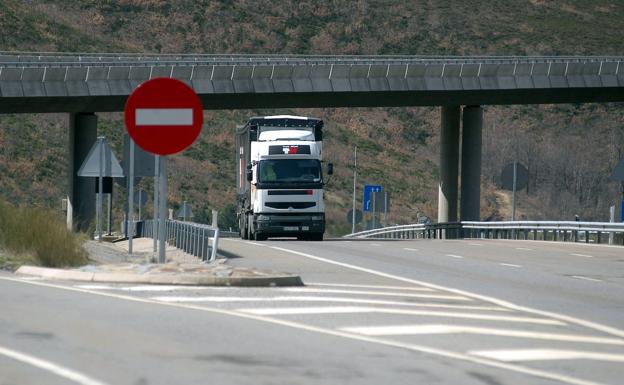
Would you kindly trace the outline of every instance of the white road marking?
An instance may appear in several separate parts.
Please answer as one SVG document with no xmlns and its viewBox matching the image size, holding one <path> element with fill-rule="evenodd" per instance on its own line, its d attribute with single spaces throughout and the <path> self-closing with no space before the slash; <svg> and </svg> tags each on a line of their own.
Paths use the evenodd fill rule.
<svg viewBox="0 0 624 385">
<path fill-rule="evenodd" d="M 106 385 L 106 383 L 96 380 L 76 371 L 70 369 L 40 358 L 0 346 L 0 355 L 2 355 L 21 362 L 35 367 L 71 381 L 83 385 Z"/>
<path fill-rule="evenodd" d="M 582 254 L 574 253 L 570 253 L 570 255 L 575 256 L 590 258 L 594 258 L 593 257 L 592 255 Z"/>
<path fill-rule="evenodd" d="M 477 246 L 483 246 L 483 244 L 479 243 L 468 243 L 468 245 Z"/>
<path fill-rule="evenodd" d="M 439 334 L 473 334 L 545 340 L 612 345 L 624 345 L 624 339 L 565 334 L 537 332 L 518 330 L 465 326 L 455 325 L 433 324 L 421 324 L 417 325 L 380 326 L 368 327 L 352 327 L 342 328 L 341 330 L 372 336 L 420 335 Z"/>
<path fill-rule="evenodd" d="M 403 248 L 403 250 L 409 251 L 413 251 L 415 252 L 419 251 L 419 249 L 409 248 Z"/>
<path fill-rule="evenodd" d="M 267 247 L 267 245 L 262 244 L 254 242 L 249 241 L 250 242 L 246 242 L 248 243 L 256 246 L 264 247 Z"/>
<path fill-rule="evenodd" d="M 520 265 L 504 263 L 501 263 L 498 265 L 510 267 L 521 268 L 522 266 Z"/>
<path fill-rule="evenodd" d="M 469 292 L 440 285 L 395 275 L 351 264 L 340 262 L 325 258 L 280 247 L 272 246 L 273 249 L 301 256 L 310 259 L 370 274 L 416 285 L 423 286 L 438 290 L 442 290 L 453 293 L 492 303 L 512 310 L 531 313 L 560 320 L 566 322 L 575 324 L 620 337 L 624 337 L 624 330 L 574 317 L 553 312 L 540 310 L 515 304 L 510 302 L 492 297 Z"/>
<path fill-rule="evenodd" d="M 469 354 L 507 362 L 535 361 L 550 360 L 576 360 L 580 359 L 591 360 L 615 362 L 624 362 L 624 355 L 616 354 L 593 352 L 569 350 L 545 349 L 520 349 L 516 350 L 501 350 L 479 351 L 470 351 Z"/>
<path fill-rule="evenodd" d="M 411 297 L 409 298 L 437 298 L 432 296 L 429 294 L 408 293 L 396 292 L 376 291 L 356 290 L 330 289 L 319 288 L 300 287 L 288 287 L 284 288 L 279 288 L 280 291 L 292 292 L 315 293 L 345 294 L 363 295 L 382 296 Z"/>
<path fill-rule="evenodd" d="M 372 243 L 370 244 L 369 245 L 369 246 L 380 247 L 381 245 L 380 244 Z"/>
<path fill-rule="evenodd" d="M 405 315 L 454 318 L 474 319 L 505 322 L 513 322 L 537 324 L 548 325 L 566 325 L 560 321 L 548 319 L 540 319 L 528 317 L 504 316 L 469 313 L 448 312 L 400 309 L 372 307 L 346 306 L 330 306 L 326 307 L 298 307 L 282 308 L 256 308 L 236 309 L 240 311 L 247 313 L 262 315 L 294 315 L 317 314 L 336 314 L 359 313 L 376 313 Z"/>
<path fill-rule="evenodd" d="M 514 249 L 519 250 L 531 251 L 534 249 L 521 247 L 517 247 Z"/>
<path fill-rule="evenodd" d="M 264 297 L 241 297 L 219 296 L 190 297 L 174 296 L 161 296 L 157 297 L 152 297 L 153 300 L 164 302 L 214 302 L 218 303 L 237 302 L 286 302 L 290 301 L 295 302 L 303 301 L 310 302 L 332 302 L 349 303 L 372 304 L 385 305 L 412 306 L 418 306 L 417 303 L 394 301 L 364 299 L 340 297 L 327 297 L 319 296 L 315 297 L 305 296 L 286 296 Z M 469 300 L 462 297 L 452 297 L 456 300 Z"/>
<path fill-rule="evenodd" d="M 137 108 L 135 111 L 135 124 L 138 126 L 165 126 L 169 125 L 184 126 L 193 126 L 193 108 Z"/>
<path fill-rule="evenodd" d="M 450 254 L 446 254 L 446 256 L 458 259 L 462 259 L 465 257 L 458 255 Z"/>
<path fill-rule="evenodd" d="M 571 277 L 575 278 L 588 281 L 595 282 L 603 282 L 602 280 L 598 279 L 591 278 L 582 276 L 576 276 L 576 275 Z"/>
<path fill-rule="evenodd" d="M 114 290 L 118 291 L 141 292 L 156 292 L 179 291 L 200 291 L 207 290 L 216 291 L 229 289 L 226 287 L 202 286 L 169 285 L 151 285 L 129 286 L 92 285 L 74 285 L 75 287 L 92 290 Z"/>
<path fill-rule="evenodd" d="M 422 345 L 408 344 L 397 341 L 369 337 L 325 328 L 302 324 L 290 321 L 255 315 L 223 309 L 198 306 L 185 304 L 165 303 L 143 298 L 76 288 L 42 282 L 26 281 L 14 278 L 0 277 L 0 280 L 76 292 L 139 303 L 174 307 L 182 309 L 201 311 L 216 314 L 226 315 L 278 325 L 327 335 L 403 349 L 483 365 L 562 382 L 572 385 L 602 385 L 602 384 L 573 377 L 564 374 L 554 373 L 513 364 L 504 363 L 499 361 L 477 357 L 455 352 Z M 332 261 L 337 264 L 340 262 Z"/>
<path fill-rule="evenodd" d="M 434 291 L 430 288 L 420 287 L 400 286 L 378 285 L 355 284 L 333 283 L 323 283 L 313 282 L 305 284 L 307 287 L 314 286 L 342 287 L 364 288 L 377 289 L 399 290 L 420 291 Z"/>
</svg>

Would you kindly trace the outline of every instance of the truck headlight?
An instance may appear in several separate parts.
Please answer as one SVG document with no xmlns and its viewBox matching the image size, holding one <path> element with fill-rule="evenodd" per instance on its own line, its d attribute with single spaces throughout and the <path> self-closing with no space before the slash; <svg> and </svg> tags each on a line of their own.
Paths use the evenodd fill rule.
<svg viewBox="0 0 624 385">
<path fill-rule="evenodd" d="M 324 216 L 320 215 L 314 215 L 316 216 L 311 216 L 311 220 L 314 221 L 319 221 L 324 219 Z"/>
</svg>

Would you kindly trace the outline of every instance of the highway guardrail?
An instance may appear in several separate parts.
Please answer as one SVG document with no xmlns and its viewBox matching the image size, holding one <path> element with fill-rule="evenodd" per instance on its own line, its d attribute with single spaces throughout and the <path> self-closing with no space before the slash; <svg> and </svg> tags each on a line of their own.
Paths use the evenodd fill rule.
<svg viewBox="0 0 624 385">
<path fill-rule="evenodd" d="M 206 262 L 213 262 L 216 258 L 219 240 L 220 237 L 233 237 L 238 236 L 238 233 L 229 231 L 220 231 L 218 227 L 214 227 L 209 225 L 183 221 L 171 220 L 166 220 L 166 241 L 168 245 L 173 246 L 187 253 L 195 256 Z M 152 219 L 145 220 L 140 232 L 139 236 L 144 237 L 153 238 L 154 232 L 154 223 Z"/>
<path fill-rule="evenodd" d="M 603 243 L 606 234 L 609 244 L 624 244 L 624 223 L 561 221 L 511 221 L 489 222 L 463 221 L 459 222 L 427 224 L 417 224 L 394 226 L 376 229 L 345 235 L 344 238 L 410 239 L 454 239 L 463 238 L 506 239 L 541 240 L 584 242 L 589 243 Z"/>
</svg>

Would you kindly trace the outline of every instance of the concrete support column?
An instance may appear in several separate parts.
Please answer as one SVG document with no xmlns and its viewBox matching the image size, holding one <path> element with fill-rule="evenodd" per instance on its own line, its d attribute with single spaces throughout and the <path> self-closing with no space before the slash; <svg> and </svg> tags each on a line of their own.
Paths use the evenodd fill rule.
<svg viewBox="0 0 624 385">
<path fill-rule="evenodd" d="M 93 113 L 71 113 L 69 117 L 69 140 L 68 179 L 69 183 L 68 194 L 68 227 L 78 231 L 84 231 L 88 230 L 89 225 L 95 216 L 96 205 L 95 202 L 95 189 L 94 178 L 86 177 L 78 177 L 77 172 L 86 158 L 89 151 L 97 139 L 97 116 Z"/>
<path fill-rule="evenodd" d="M 460 217 L 461 221 L 476 221 L 480 220 L 480 191 L 482 140 L 483 108 L 479 106 L 466 106 L 463 110 L 462 146 L 461 179 L 461 190 Z"/>
<path fill-rule="evenodd" d="M 460 106 L 443 106 L 441 110 L 440 160 L 440 174 L 438 204 L 438 222 L 457 222 L 458 177 L 459 139 L 460 111 Z"/>
</svg>

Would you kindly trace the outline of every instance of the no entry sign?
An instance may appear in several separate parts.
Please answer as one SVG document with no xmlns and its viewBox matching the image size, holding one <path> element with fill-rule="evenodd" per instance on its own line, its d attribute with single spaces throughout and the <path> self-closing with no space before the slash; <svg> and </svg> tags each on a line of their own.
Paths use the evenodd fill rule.
<svg viewBox="0 0 624 385">
<path fill-rule="evenodd" d="M 125 124 L 129 134 L 137 145 L 146 151 L 160 155 L 170 155 L 181 151 L 191 145 L 200 133 L 203 120 L 203 109 L 199 98 L 191 88 L 179 80 L 168 78 L 154 78 L 143 83 L 134 90 L 127 100 L 124 113 Z"/>
</svg>

